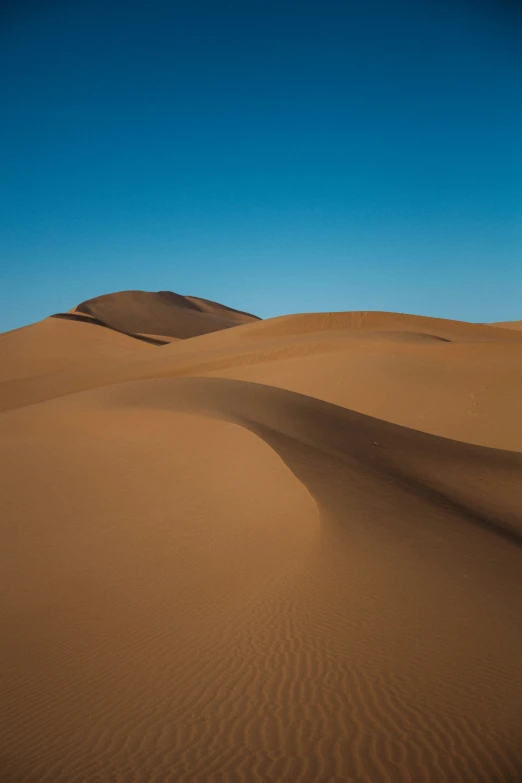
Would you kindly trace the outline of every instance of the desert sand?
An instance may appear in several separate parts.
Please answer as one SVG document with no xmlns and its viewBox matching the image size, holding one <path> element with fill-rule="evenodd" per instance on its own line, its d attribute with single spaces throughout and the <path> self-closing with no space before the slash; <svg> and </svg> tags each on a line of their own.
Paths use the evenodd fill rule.
<svg viewBox="0 0 522 783">
<path fill-rule="evenodd" d="M 214 781 L 238 783 L 520 783 L 522 776 L 522 332 L 516 324 L 483 325 L 390 313 L 324 313 L 287 316 L 265 320 L 206 300 L 169 293 L 121 292 L 89 301 L 30 326 L 0 335 L 0 419 L 2 530 L 0 780 L 4 783 L 181 783 Z"/>
</svg>

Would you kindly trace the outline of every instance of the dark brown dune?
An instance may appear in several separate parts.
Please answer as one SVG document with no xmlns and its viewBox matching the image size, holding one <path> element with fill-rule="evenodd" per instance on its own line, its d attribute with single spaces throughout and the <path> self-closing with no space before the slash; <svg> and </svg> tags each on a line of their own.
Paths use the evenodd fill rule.
<svg viewBox="0 0 522 783">
<path fill-rule="evenodd" d="M 153 292 L 139 291 L 124 291 L 93 298 L 78 305 L 73 312 L 89 315 L 106 325 L 121 332 L 148 335 L 160 335 L 184 339 L 229 328 L 238 324 L 258 320 L 257 317 L 207 300 L 184 296 L 168 291 Z"/>
</svg>

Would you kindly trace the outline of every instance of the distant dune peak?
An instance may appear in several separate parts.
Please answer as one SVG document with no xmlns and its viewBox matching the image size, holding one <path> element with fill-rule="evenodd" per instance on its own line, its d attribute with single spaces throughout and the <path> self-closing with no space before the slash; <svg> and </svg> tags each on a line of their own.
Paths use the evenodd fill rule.
<svg viewBox="0 0 522 783">
<path fill-rule="evenodd" d="M 205 299 L 189 296 L 184 296 L 171 291 L 152 292 L 137 290 L 128 290 L 98 296 L 81 303 L 70 312 L 89 316 L 108 327 L 128 334 L 155 335 L 183 339 L 225 329 L 258 320 L 257 316 Z"/>
</svg>

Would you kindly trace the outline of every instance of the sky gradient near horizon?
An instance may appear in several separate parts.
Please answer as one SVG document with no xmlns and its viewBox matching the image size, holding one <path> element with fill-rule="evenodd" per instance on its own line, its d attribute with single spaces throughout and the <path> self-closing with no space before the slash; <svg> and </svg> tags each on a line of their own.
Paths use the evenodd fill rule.
<svg viewBox="0 0 522 783">
<path fill-rule="evenodd" d="M 18 327 L 97 295 L 123 289 L 169 290 L 209 298 L 266 317 L 292 312 L 328 310 L 389 310 L 476 321 L 522 319 L 522 61 L 520 4 L 511 0 L 340 1 L 232 0 L 45 2 L 7 0 L 0 9 L 1 116 L 0 331 Z"/>
</svg>

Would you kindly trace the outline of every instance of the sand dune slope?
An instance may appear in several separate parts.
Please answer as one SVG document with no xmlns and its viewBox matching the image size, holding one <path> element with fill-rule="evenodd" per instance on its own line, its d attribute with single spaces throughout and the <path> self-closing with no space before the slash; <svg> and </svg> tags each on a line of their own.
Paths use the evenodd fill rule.
<svg viewBox="0 0 522 783">
<path fill-rule="evenodd" d="M 1 414 L 2 493 L 5 508 L 2 625 L 6 633 L 2 670 L 4 706 L 0 734 L 4 779 L 10 783 L 26 781 L 238 781 L 398 783 L 516 783 L 522 776 L 522 683 L 521 454 L 448 440 L 381 420 L 294 391 L 229 378 L 157 376 L 97 386 L 84 390 Z M 144 350 L 176 354 L 178 345 Z"/>
<path fill-rule="evenodd" d="M 139 291 L 123 291 L 104 295 L 82 302 L 71 313 L 86 315 L 97 319 L 107 326 L 127 333 L 148 334 L 179 338 L 188 338 L 229 328 L 238 324 L 258 320 L 255 316 L 207 300 L 184 296 L 168 291 L 153 292 Z"/>
<path fill-rule="evenodd" d="M 522 321 L 512 321 L 510 322 L 498 322 L 493 325 L 498 327 L 520 331 L 522 330 Z"/>
<path fill-rule="evenodd" d="M 489 325 L 398 313 L 374 311 L 352 311 L 342 312 L 306 313 L 276 317 L 259 323 L 252 324 L 243 334 L 249 333 L 264 336 L 300 335 L 331 331 L 346 330 L 354 332 L 377 332 L 395 338 L 400 334 L 410 334 L 412 339 L 425 339 L 455 341 L 463 340 L 484 342 L 486 341 L 517 340 L 516 336 L 501 335 Z"/>
<path fill-rule="evenodd" d="M 185 297 L 169 292 L 125 291 L 98 297 L 82 303 L 67 313 L 57 313 L 41 322 L 0 334 L 0 382 L 21 378 L 25 379 L 72 368 L 73 374 L 91 361 L 104 358 L 112 361 L 146 345 L 162 346 L 178 339 L 209 333 L 258 320 L 256 317 L 210 301 L 193 297 Z"/>
<path fill-rule="evenodd" d="M 48 376 L 10 380 L 0 385 L 0 411 L 98 386 L 146 377 L 216 376 L 267 384 L 313 396 L 353 410 L 425 432 L 490 447 L 522 451 L 522 333 L 494 327 L 388 313 L 335 313 L 290 316 L 256 322 L 158 347 L 110 358 L 83 359 L 84 351 L 78 351 L 78 361 Z"/>
<path fill-rule="evenodd" d="M 254 316 L 208 300 L 183 296 L 170 292 L 123 291 L 86 301 L 66 313 L 57 313 L 39 322 L 0 335 L 0 410 L 30 403 L 81 388 L 88 388 L 91 382 L 82 385 L 82 377 L 90 378 L 99 365 L 102 373 L 111 372 L 117 364 L 148 345 L 159 347 L 201 334 L 206 334 L 259 320 Z"/>
<path fill-rule="evenodd" d="M 29 326 L 0 334 L 0 386 L 7 381 L 20 381 L 21 390 L 34 379 L 61 371 L 76 374 L 81 368 L 96 360 L 106 360 L 110 362 L 123 358 L 136 351 L 149 347 L 146 343 L 109 329 L 100 328 L 80 321 L 71 322 L 66 320 L 51 317 Z"/>
</svg>

